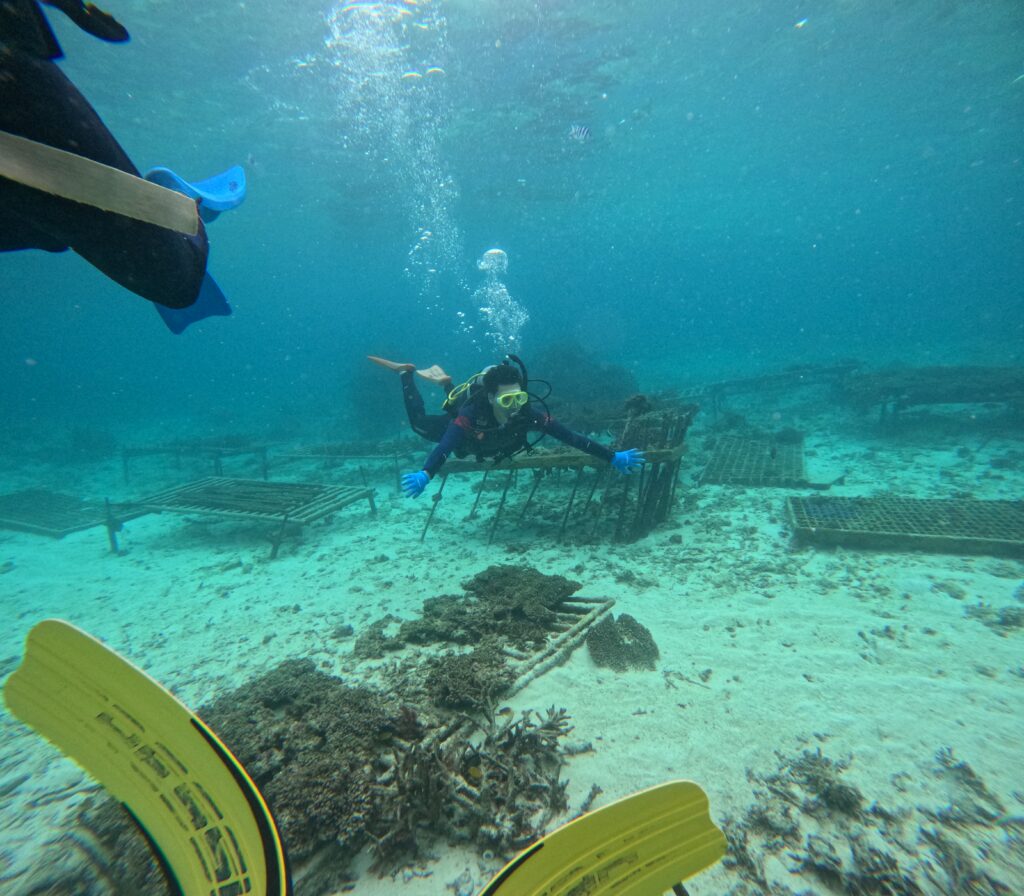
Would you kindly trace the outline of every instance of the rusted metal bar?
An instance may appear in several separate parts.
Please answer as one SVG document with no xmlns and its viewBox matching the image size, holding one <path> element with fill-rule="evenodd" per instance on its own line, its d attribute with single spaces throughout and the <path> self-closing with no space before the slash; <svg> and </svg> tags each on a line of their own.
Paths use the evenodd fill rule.
<svg viewBox="0 0 1024 896">
<path fill-rule="evenodd" d="M 426 521 L 419 540 L 422 543 L 432 522 L 437 508 L 443 494 L 443 491 L 447 481 L 447 475 L 442 475 L 442 479 L 441 484 L 437 492 L 432 495 L 432 506 Z"/>
<path fill-rule="evenodd" d="M 559 541 L 563 538 L 568 519 L 583 475 L 583 470 L 581 466 L 578 471 L 576 479 L 574 483 L 573 488 L 562 519 L 558 537 Z"/>
<path fill-rule="evenodd" d="M 498 507 L 495 513 L 488 540 L 488 544 L 492 543 L 498 525 L 506 502 L 508 492 L 516 472 L 514 469 L 509 471 Z"/>
<path fill-rule="evenodd" d="M 483 478 L 480 483 L 473 505 L 467 519 L 472 520 L 476 518 L 477 510 L 485 490 L 486 485 L 491 471 L 489 470 L 485 470 Z"/>
</svg>

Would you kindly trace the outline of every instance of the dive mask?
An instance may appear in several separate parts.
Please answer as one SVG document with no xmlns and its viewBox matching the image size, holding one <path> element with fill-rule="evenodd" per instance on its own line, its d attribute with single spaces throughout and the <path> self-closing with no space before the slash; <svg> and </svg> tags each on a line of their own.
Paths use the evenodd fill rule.
<svg viewBox="0 0 1024 896">
<path fill-rule="evenodd" d="M 529 400 L 528 394 L 524 391 L 506 392 L 496 397 L 496 403 L 504 409 L 509 410 L 515 409 L 518 410 L 527 404 Z"/>
</svg>

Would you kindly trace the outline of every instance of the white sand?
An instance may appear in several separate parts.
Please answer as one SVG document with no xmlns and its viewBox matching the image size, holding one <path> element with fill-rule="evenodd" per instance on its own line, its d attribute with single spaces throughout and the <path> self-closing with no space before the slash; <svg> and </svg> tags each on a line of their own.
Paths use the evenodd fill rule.
<svg viewBox="0 0 1024 896">
<path fill-rule="evenodd" d="M 852 759 L 845 780 L 891 811 L 950 801 L 934 771 L 936 751 L 947 746 L 972 767 L 1012 814 L 1024 814 L 1020 760 L 1024 743 L 1023 631 L 1001 636 L 963 612 L 969 604 L 1013 605 L 1024 574 L 1020 561 L 980 557 L 793 549 L 782 508 L 787 491 L 692 486 L 711 420 L 701 419 L 692 432 L 681 494 L 693 494 L 696 506 L 636 545 L 552 546 L 506 523 L 491 548 L 485 543 L 497 492 L 488 494 L 477 522 L 463 521 L 472 503 L 471 481 L 450 480 L 425 544 L 417 541 L 430 501 L 399 498 L 386 468 L 367 468 L 377 489 L 377 518 L 357 504 L 286 544 L 272 563 L 260 528 L 156 514 L 126 524 L 123 557 L 108 553 L 102 528 L 55 540 L 0 532 L 0 606 L 0 661 L 5 675 L 15 667 L 28 628 L 45 617 L 62 617 L 100 637 L 196 707 L 287 658 L 309 656 L 337 671 L 359 669 L 345 654 L 354 642 L 329 637 L 341 622 L 360 629 L 386 613 L 413 617 L 426 597 L 458 591 L 458 584 L 493 563 L 520 562 L 585 583 L 580 594 L 616 598 L 615 613 L 628 612 L 651 629 L 662 654 L 657 671 L 617 674 L 596 667 L 585 648 L 515 697 L 514 708 L 565 706 L 576 724 L 571 740 L 592 742 L 596 750 L 569 762 L 571 806 L 575 808 L 595 783 L 605 791 L 596 805 L 677 776 L 699 781 L 709 793 L 714 818 L 741 817 L 754 801 L 748 771 L 770 774 L 784 757 L 819 747 L 830 759 Z M 982 498 L 1021 498 L 1022 473 L 989 470 L 988 459 L 1022 447 L 1020 442 L 963 427 L 955 438 L 948 423 L 894 437 L 855 416 L 819 414 L 818 405 L 793 403 L 764 411 L 735 402 L 757 425 L 807 428 L 810 478 L 848 477 L 832 494 L 870 494 L 891 487 L 904 495 L 946 497 L 962 489 Z M 0 875 L 16 882 L 91 783 L 71 764 L 3 712 L 0 720 Z M 33 485 L 95 496 L 135 496 L 207 473 L 197 462 L 179 472 L 142 460 L 130 489 L 120 481 L 120 462 L 65 470 L 43 465 L 6 476 L 2 491 Z M 479 886 L 496 867 L 463 850 L 445 850 L 440 860 L 404 877 L 403 894 L 437 894 L 464 871 Z M 292 465 L 273 471 L 276 478 L 358 483 L 355 469 Z M 687 884 L 692 896 L 723 893 L 740 878 L 720 865 Z M 796 890 L 814 888 L 815 880 L 772 865 L 779 880 Z M 355 893 L 395 892 L 394 882 L 363 875 Z M 226 461 L 226 475 L 253 475 L 251 466 Z M 507 543 L 526 546 L 525 553 L 509 553 Z"/>
</svg>

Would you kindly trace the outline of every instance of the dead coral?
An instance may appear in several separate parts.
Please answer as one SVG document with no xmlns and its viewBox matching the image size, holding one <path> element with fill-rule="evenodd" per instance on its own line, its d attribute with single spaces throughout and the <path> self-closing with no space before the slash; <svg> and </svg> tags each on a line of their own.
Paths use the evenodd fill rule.
<svg viewBox="0 0 1024 896">
<path fill-rule="evenodd" d="M 174 896 L 166 877 L 157 864 L 147 843 L 122 805 L 109 798 L 101 797 L 87 799 L 78 812 L 75 827 L 57 842 L 56 858 L 40 863 L 33 872 L 33 876 L 51 877 L 53 882 L 46 886 L 31 883 L 21 892 L 45 894 L 49 896 L 106 896 L 112 892 L 111 881 L 117 881 L 116 893 L 137 893 L 149 896 Z"/>
<path fill-rule="evenodd" d="M 539 713 L 523 712 L 518 719 L 510 717 L 499 724 L 492 723 L 483 730 L 484 739 L 481 745 L 464 751 L 462 761 L 469 780 L 476 781 L 484 812 L 475 807 L 462 826 L 471 831 L 475 827 L 474 842 L 502 856 L 522 848 L 545 831 L 552 818 L 568 808 L 566 797 L 567 782 L 559 780 L 564 763 L 559 741 L 573 730 L 566 712 L 551 706 L 543 717 Z"/>
<path fill-rule="evenodd" d="M 1005 808 L 998 798 L 990 792 L 982 780 L 966 761 L 957 760 L 951 747 L 944 747 L 935 754 L 938 765 L 937 773 L 952 785 L 953 791 L 950 803 L 928 814 L 936 820 L 952 826 L 962 826 L 981 823 L 992 823 L 1006 815 Z"/>
<path fill-rule="evenodd" d="M 924 892 L 911 875 L 904 873 L 892 855 L 867 843 L 862 833 L 853 832 L 845 843 L 841 837 L 839 844 L 824 836 L 808 834 L 803 852 L 791 854 L 799 870 L 811 872 L 828 887 L 836 892 L 870 896 L 923 896 Z"/>
<path fill-rule="evenodd" d="M 519 718 L 496 716 L 468 718 L 465 732 L 444 742 L 415 745 L 396 752 L 392 777 L 381 789 L 383 810 L 372 845 L 375 869 L 384 869 L 421 852 L 420 841 L 425 830 L 458 842 L 471 842 L 485 853 L 506 856 L 542 835 L 553 817 L 567 808 L 566 782 L 559 780 L 565 757 L 559 741 L 572 731 L 566 711 L 550 707 L 545 716 L 525 711 Z"/>
<path fill-rule="evenodd" d="M 289 661 L 199 711 L 251 774 L 273 811 L 291 861 L 302 870 L 302 891 L 313 895 L 334 892 L 348 879 L 348 866 L 358 851 L 369 844 L 382 874 L 419 855 L 439 837 L 472 843 L 488 853 L 507 855 L 542 833 L 554 816 L 566 809 L 565 782 L 559 779 L 567 755 L 561 741 L 572 729 L 565 711 L 552 708 L 544 715 L 526 712 L 516 719 L 508 712 L 497 713 L 483 696 L 498 689 L 481 684 L 473 717 L 443 711 L 425 701 L 414 703 L 400 694 L 387 695 L 367 687 L 352 687 L 316 669 L 311 660 Z M 100 880 L 124 882 L 122 892 L 164 893 L 146 844 L 115 803 L 109 801 L 81 816 L 104 848 L 84 871 Z M 458 678 L 458 667 L 448 667 L 447 673 Z"/>
<path fill-rule="evenodd" d="M 730 891 L 731 896 L 804 892 L 808 876 L 818 881 L 823 892 L 868 896 L 1006 896 L 1015 891 L 994 875 L 1005 872 L 1009 881 L 1024 865 L 1024 844 L 1008 822 L 1000 804 L 968 764 L 956 760 L 949 749 L 938 751 L 938 777 L 953 785 L 951 806 L 933 812 L 922 807 L 890 811 L 876 803 L 865 809 L 861 792 L 841 780 L 850 762 L 831 760 L 816 749 L 788 759 L 779 754 L 779 770 L 763 776 L 748 771 L 748 778 L 762 786 L 755 790 L 757 801 L 740 821 L 727 819 L 724 825 L 728 843 L 727 863 L 743 881 Z M 910 823 L 915 814 L 933 818 L 933 829 Z M 983 869 L 973 863 L 980 856 L 988 867 Z M 962 806 L 963 811 L 953 813 L 952 805 Z"/>
<path fill-rule="evenodd" d="M 244 765 L 269 802 L 294 859 L 300 861 L 326 843 L 338 843 L 346 853 L 355 854 L 366 842 L 366 819 L 372 815 L 372 788 L 376 774 L 385 767 L 381 757 L 392 743 L 402 708 L 367 687 L 348 687 L 338 679 L 317 670 L 310 660 L 288 660 L 260 679 L 202 709 L 200 715 L 215 730 Z"/>
<path fill-rule="evenodd" d="M 586 642 L 592 658 L 597 665 L 610 668 L 618 673 L 633 669 L 655 670 L 660 653 L 649 630 L 628 614 L 622 614 L 616 619 L 610 613 L 589 632 Z"/>
<path fill-rule="evenodd" d="M 509 670 L 496 646 L 490 643 L 466 654 L 450 654 L 427 661 L 426 667 L 425 689 L 431 700 L 439 706 L 455 709 L 479 710 L 493 704 L 496 699 L 507 691 L 514 679 L 513 673 Z"/>
<path fill-rule="evenodd" d="M 567 620 L 560 604 L 580 586 L 564 578 L 517 567 L 492 567 L 466 583 L 467 597 L 437 599 L 434 606 L 445 610 L 430 620 L 439 641 L 471 638 L 475 651 L 428 659 L 406 655 L 380 669 L 386 690 L 349 686 L 305 660 L 287 662 L 200 710 L 200 715 L 221 736 L 260 787 L 279 824 L 288 853 L 299 870 L 304 894 L 334 893 L 346 881 L 352 857 L 367 844 L 373 850 L 377 870 L 394 871 L 402 861 L 421 855 L 440 838 L 474 843 L 486 853 L 506 855 L 535 838 L 566 805 L 566 783 L 559 778 L 570 750 L 561 742 L 572 729 L 563 709 L 512 717 L 510 711 L 495 712 L 496 701 L 514 680 L 514 671 L 504 658 L 510 647 L 545 643 L 551 631 L 564 630 Z M 116 819 L 109 852 L 120 864 L 105 860 L 98 874 L 105 880 L 128 880 L 125 892 L 159 892 L 149 882 L 148 860 L 127 857 L 149 855 L 144 845 L 134 852 L 123 844 L 139 836 Z M 377 621 L 361 634 L 355 653 L 376 658 L 406 643 L 393 635 L 399 620 L 389 616 Z"/>
<path fill-rule="evenodd" d="M 927 875 L 932 883 L 942 888 L 939 892 L 967 896 L 1007 896 L 1011 891 L 1004 885 L 976 867 L 969 853 L 953 839 L 943 835 L 940 830 L 921 828 L 921 837 L 931 845 L 931 853 L 938 865 L 937 869 L 926 868 Z"/>
<path fill-rule="evenodd" d="M 843 782 L 839 777 L 849 767 L 849 761 L 833 761 L 824 756 L 819 749 L 813 752 L 805 751 L 789 764 L 789 777 L 804 790 L 811 795 L 811 799 L 803 801 L 802 810 L 813 816 L 828 813 L 837 813 L 855 819 L 861 815 L 864 799 L 858 789 Z"/>
<path fill-rule="evenodd" d="M 542 643 L 547 637 L 555 621 L 558 606 L 582 586 L 578 583 L 559 576 L 545 575 L 532 568 L 523 566 L 494 565 L 462 584 L 469 597 L 447 595 L 429 599 L 424 602 L 422 618 L 403 623 L 399 637 L 413 644 L 447 643 L 462 644 L 477 644 L 487 637 L 499 637 L 503 643 L 523 648 Z"/>
<path fill-rule="evenodd" d="M 400 621 L 397 617 L 390 614 L 372 623 L 357 639 L 353 651 L 354 655 L 362 659 L 375 659 L 382 658 L 386 653 L 401 650 L 404 646 L 403 639 L 387 635 L 387 629 Z"/>
<path fill-rule="evenodd" d="M 965 615 L 978 620 L 1001 636 L 1006 637 L 1013 631 L 1024 628 L 1024 607 L 1016 606 L 1005 606 L 997 609 L 987 604 L 981 603 L 975 606 L 968 606 L 965 610 Z"/>
</svg>

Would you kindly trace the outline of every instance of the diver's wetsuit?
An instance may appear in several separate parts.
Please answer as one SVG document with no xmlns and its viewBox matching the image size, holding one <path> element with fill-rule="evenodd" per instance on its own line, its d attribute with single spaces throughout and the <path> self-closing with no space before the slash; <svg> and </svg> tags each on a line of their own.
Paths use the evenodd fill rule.
<svg viewBox="0 0 1024 896">
<path fill-rule="evenodd" d="M 0 252 L 40 249 L 50 252 L 73 250 L 115 282 L 149 300 L 171 308 L 185 308 L 195 303 L 204 279 L 209 245 L 202 221 L 194 237 L 82 203 L 0 177 Z M 136 176 L 140 173 L 93 108 L 54 61 L 61 56 L 61 49 L 37 4 L 31 0 L 0 0 L 0 131 L 59 149 Z M 126 40 L 128 35 L 119 25 L 91 4 L 79 9 L 74 3 L 54 3 L 82 27 L 105 40 Z"/>
<path fill-rule="evenodd" d="M 430 441 L 435 442 L 440 441 L 453 418 L 450 414 L 446 413 L 435 415 L 428 415 L 411 371 L 403 371 L 400 376 L 404 402 L 410 425 L 413 431 Z"/>
<path fill-rule="evenodd" d="M 439 444 L 428 457 L 422 469 L 433 478 L 452 452 L 461 458 L 471 453 L 481 458 L 509 455 L 525 446 L 527 432 L 543 432 L 577 449 L 611 463 L 614 451 L 582 434 L 570 430 L 546 414 L 528 404 L 510 417 L 506 424 L 500 425 L 496 419 L 485 392 L 481 390 L 467 399 L 454 414 L 427 415 L 411 372 L 403 372 L 401 376 L 405 404 L 412 429 L 420 435 Z"/>
</svg>

